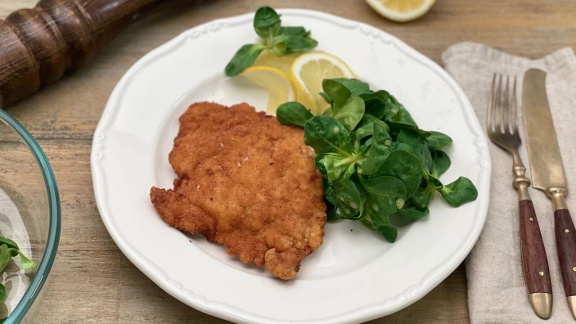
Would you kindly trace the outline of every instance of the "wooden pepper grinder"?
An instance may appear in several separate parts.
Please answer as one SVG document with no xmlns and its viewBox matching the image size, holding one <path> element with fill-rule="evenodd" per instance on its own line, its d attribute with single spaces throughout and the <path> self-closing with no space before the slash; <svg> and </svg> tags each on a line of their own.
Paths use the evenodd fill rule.
<svg viewBox="0 0 576 324">
<path fill-rule="evenodd" d="M 80 68 L 92 60 L 99 49 L 133 22 L 159 10 L 196 3 L 201 0 L 42 0 L 32 9 L 23 9 L 12 13 L 4 20 L 0 20 L 0 107 L 4 107 L 36 92 L 42 88 L 59 80 L 67 70 Z"/>
</svg>

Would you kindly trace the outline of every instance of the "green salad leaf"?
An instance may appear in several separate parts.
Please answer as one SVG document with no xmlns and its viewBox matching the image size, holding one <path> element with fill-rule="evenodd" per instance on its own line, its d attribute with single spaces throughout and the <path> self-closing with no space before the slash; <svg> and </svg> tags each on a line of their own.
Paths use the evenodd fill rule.
<svg viewBox="0 0 576 324">
<path fill-rule="evenodd" d="M 225 72 L 227 76 L 235 76 L 239 74 L 247 68 L 253 65 L 259 55 L 265 50 L 269 51 L 277 56 L 282 56 L 297 52 L 302 52 L 310 50 L 316 47 L 318 43 L 311 36 L 310 32 L 302 27 L 285 27 L 281 25 L 280 15 L 272 8 L 265 6 L 259 8 L 256 12 L 254 17 L 253 26 L 256 33 L 261 39 L 257 44 L 245 44 L 236 52 L 225 68 Z"/>
<path fill-rule="evenodd" d="M 25 256 L 23 252 L 21 252 L 16 242 L 7 238 L 0 236 L 0 272 L 4 270 L 8 265 L 12 257 L 19 256 L 21 261 L 21 265 L 23 269 L 27 271 L 32 269 L 36 267 L 36 263 Z M 7 294 L 6 288 L 3 283 L 0 283 L 0 302 L 5 301 Z"/>
<path fill-rule="evenodd" d="M 308 110 L 302 104 L 298 102 L 287 102 L 282 104 L 278 107 L 277 111 L 282 111 L 277 117 L 280 123 L 287 125 L 298 126 L 303 128 L 308 120 L 313 117 L 313 114 Z"/>
<path fill-rule="evenodd" d="M 406 108 L 385 90 L 372 91 L 366 82 L 355 79 L 324 79 L 322 96 L 331 106 L 323 115 L 314 116 L 302 104 L 294 102 L 285 103 L 278 108 L 276 115 L 281 124 L 304 128 L 304 143 L 316 150 L 315 165 L 322 175 L 329 221 L 348 220 L 358 220 L 368 227 L 376 231 L 392 243 L 398 238 L 397 220 L 406 223 L 426 217 L 429 213 L 428 207 L 435 191 L 450 205 L 457 207 L 476 199 L 478 195 L 477 189 L 468 178 L 460 177 L 445 186 L 439 178 L 450 168 L 451 160 L 444 150 L 452 144 L 452 140 L 448 135 L 435 131 L 427 131 L 420 129 Z"/>
</svg>

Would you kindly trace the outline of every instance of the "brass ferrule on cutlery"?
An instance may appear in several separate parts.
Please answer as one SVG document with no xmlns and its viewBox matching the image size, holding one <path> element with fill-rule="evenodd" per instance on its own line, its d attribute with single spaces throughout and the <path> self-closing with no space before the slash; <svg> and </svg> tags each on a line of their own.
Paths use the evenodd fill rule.
<svg viewBox="0 0 576 324">
<path fill-rule="evenodd" d="M 565 198 L 566 198 L 567 194 L 567 190 L 565 188 L 559 187 L 551 187 L 546 189 L 546 195 L 552 200 L 554 208 L 554 210 L 564 209 L 568 209 Z"/>
<path fill-rule="evenodd" d="M 551 316 L 551 312 L 552 308 L 553 298 L 551 293 L 531 293 L 528 297 L 531 304 L 535 312 L 540 318 L 545 319 L 549 319 Z"/>
<path fill-rule="evenodd" d="M 527 189 L 531 186 L 531 181 L 525 175 L 526 170 L 517 151 L 512 152 L 513 160 L 513 172 L 515 176 L 513 180 L 513 184 L 514 188 L 518 191 L 518 201 L 527 200 L 531 200 L 530 196 Z"/>
</svg>

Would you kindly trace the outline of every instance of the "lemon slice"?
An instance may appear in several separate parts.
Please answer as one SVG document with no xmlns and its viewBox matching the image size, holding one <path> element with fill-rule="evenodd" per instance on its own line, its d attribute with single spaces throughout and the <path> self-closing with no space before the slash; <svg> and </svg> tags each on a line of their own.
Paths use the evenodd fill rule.
<svg viewBox="0 0 576 324">
<path fill-rule="evenodd" d="M 418 18 L 426 14 L 437 0 L 365 0 L 367 4 L 384 17 L 390 20 L 398 22 L 407 22 Z"/>
<path fill-rule="evenodd" d="M 287 74 L 275 68 L 267 66 L 253 66 L 244 70 L 240 75 L 251 81 L 254 84 L 267 90 L 269 94 L 266 112 L 269 114 L 274 115 L 279 105 L 288 101 L 293 101 L 295 97 L 295 93 L 293 85 Z"/>
<path fill-rule="evenodd" d="M 294 53 L 283 56 L 279 56 L 267 51 L 263 51 L 258 57 L 252 66 L 266 66 L 278 69 L 286 74 L 289 74 L 290 67 L 294 61 L 301 53 Z"/>
<path fill-rule="evenodd" d="M 300 102 L 314 114 L 320 114 L 324 111 L 329 108 L 329 104 L 321 97 L 322 87 L 322 80 L 330 78 L 354 78 L 355 76 L 349 66 L 341 59 L 331 54 L 324 52 L 319 51 L 315 52 L 310 52 L 302 54 L 292 63 L 289 75 L 295 87 L 296 95 L 296 101 Z"/>
</svg>

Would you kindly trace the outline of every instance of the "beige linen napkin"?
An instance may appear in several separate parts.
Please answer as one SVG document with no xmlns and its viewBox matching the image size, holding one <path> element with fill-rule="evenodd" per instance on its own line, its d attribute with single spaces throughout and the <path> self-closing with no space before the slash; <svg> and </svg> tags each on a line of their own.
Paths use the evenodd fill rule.
<svg viewBox="0 0 576 324">
<path fill-rule="evenodd" d="M 547 321 L 539 319 L 532 310 L 528 300 L 521 265 L 517 193 L 512 186 L 512 160 L 510 154 L 489 143 L 492 165 L 491 191 L 487 220 L 480 238 L 465 262 L 468 282 L 468 304 L 472 323 L 573 323 L 565 296 L 558 264 L 554 236 L 554 228 L 552 204 L 541 191 L 530 189 L 545 244 L 553 285 L 553 310 L 551 318 Z M 576 57 L 570 48 L 561 49 L 540 59 L 534 60 L 513 56 L 483 45 L 474 43 L 459 43 L 448 48 L 443 54 L 442 58 L 445 69 L 454 77 L 468 96 L 481 123 L 485 128 L 486 110 L 492 74 L 497 72 L 518 76 L 518 93 L 520 98 L 523 73 L 533 67 L 547 71 L 547 91 L 569 187 L 567 203 L 574 219 L 576 215 L 576 99 Z M 522 144 L 520 152 L 525 165 L 529 166 L 526 147 Z M 520 134 L 525 139 L 523 126 L 520 122 Z"/>
</svg>

